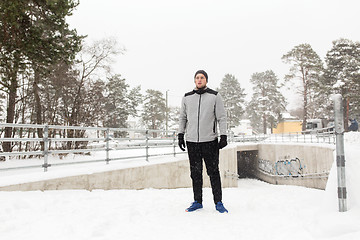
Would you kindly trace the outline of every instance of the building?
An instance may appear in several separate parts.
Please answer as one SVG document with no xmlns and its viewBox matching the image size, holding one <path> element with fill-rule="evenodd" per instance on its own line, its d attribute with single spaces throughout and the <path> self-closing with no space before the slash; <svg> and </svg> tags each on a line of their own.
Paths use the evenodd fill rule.
<svg viewBox="0 0 360 240">
<path fill-rule="evenodd" d="M 302 120 L 299 120 L 292 116 L 288 113 L 283 113 L 283 121 L 278 123 L 276 128 L 273 128 L 273 132 L 274 134 L 287 133 L 292 133 L 301 132 L 302 130 Z"/>
</svg>

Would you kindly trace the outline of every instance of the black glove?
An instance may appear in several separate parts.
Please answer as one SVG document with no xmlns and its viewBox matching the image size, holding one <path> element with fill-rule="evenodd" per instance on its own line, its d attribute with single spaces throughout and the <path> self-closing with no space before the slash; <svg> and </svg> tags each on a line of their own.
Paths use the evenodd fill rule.
<svg viewBox="0 0 360 240">
<path fill-rule="evenodd" d="M 227 147 L 227 135 L 222 135 L 221 134 L 220 139 L 218 146 L 220 150 L 221 149 L 225 147 L 226 145 Z"/>
<path fill-rule="evenodd" d="M 178 136 L 178 144 L 181 150 L 184 151 L 185 151 L 185 149 L 186 145 L 185 147 L 184 135 L 183 133 L 179 133 Z"/>
</svg>

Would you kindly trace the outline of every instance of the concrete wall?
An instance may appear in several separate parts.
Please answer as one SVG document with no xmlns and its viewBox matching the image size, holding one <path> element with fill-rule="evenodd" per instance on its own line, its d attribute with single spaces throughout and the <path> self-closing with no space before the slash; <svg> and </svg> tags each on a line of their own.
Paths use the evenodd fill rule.
<svg viewBox="0 0 360 240">
<path fill-rule="evenodd" d="M 329 173 L 333 163 L 334 159 L 333 153 L 334 149 L 334 145 L 309 145 L 303 144 L 299 145 L 293 144 L 260 144 L 258 147 L 258 164 L 256 174 L 258 178 L 270 183 L 277 184 L 297 185 L 320 189 L 325 189 Z M 287 175 L 285 170 L 281 173 L 278 173 L 276 168 L 277 164 L 283 164 L 286 163 L 288 169 L 290 169 Z M 261 162 L 269 165 L 264 172 L 263 167 L 259 165 Z M 301 170 L 299 167 L 299 162 L 301 165 Z M 273 167 L 272 171 L 269 170 Z M 295 166 L 291 166 L 292 163 Z"/>
<path fill-rule="evenodd" d="M 166 163 L 142 166 L 90 174 L 51 179 L 34 182 L 30 182 L 0 187 L 0 190 L 7 191 L 61 190 L 70 189 L 84 189 L 88 190 L 99 189 L 133 189 L 156 188 L 162 189 L 165 188 L 183 188 L 192 186 L 190 175 L 190 168 L 188 159 L 187 160 L 173 161 Z M 237 177 L 234 178 L 231 173 L 237 173 L 236 147 L 229 147 L 220 151 L 220 161 L 219 168 L 223 187 L 237 187 Z M 206 169 L 204 166 L 204 187 L 210 187 L 210 183 L 209 178 L 206 173 Z"/>
<path fill-rule="evenodd" d="M 325 189 L 328 175 L 333 162 L 333 147 L 309 145 L 281 144 L 240 144 L 236 145 L 232 145 L 220 151 L 220 162 L 219 166 L 223 187 L 237 187 L 237 151 L 251 151 L 258 150 L 258 158 L 254 165 L 255 170 L 255 175 L 260 179 L 273 184 L 283 184 L 298 185 L 321 189 Z M 142 166 L 90 174 L 50 179 L 45 179 L 40 181 L 23 183 L 0 187 L 0 190 L 5 191 L 60 190 L 71 189 L 84 189 L 88 190 L 99 189 L 126 189 L 163 188 L 180 188 L 191 187 L 190 171 L 188 159 L 157 164 Z M 295 159 L 296 157 L 302 165 L 302 175 L 278 175 L 274 169 L 274 167 L 278 161 Z M 204 187 L 210 187 L 210 182 L 204 166 Z M 260 161 L 267 164 L 268 168 L 265 172 L 259 164 Z"/>
</svg>

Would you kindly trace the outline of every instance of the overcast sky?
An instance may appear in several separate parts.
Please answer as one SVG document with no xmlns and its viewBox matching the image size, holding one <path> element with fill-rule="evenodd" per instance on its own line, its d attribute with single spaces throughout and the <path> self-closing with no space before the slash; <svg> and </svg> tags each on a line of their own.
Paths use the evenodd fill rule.
<svg viewBox="0 0 360 240">
<path fill-rule="evenodd" d="M 162 0 L 80 0 L 80 4 L 68 20 L 71 28 L 76 28 L 79 34 L 88 35 L 87 43 L 109 37 L 115 37 L 120 45 L 127 49 L 126 53 L 117 57 L 114 66 L 114 72 L 121 74 L 132 87 L 141 85 L 143 93 L 147 89 L 161 90 L 164 94 L 169 89 L 169 105 L 179 106 L 184 93 L 192 90 L 194 86 L 193 76 L 197 69 L 204 69 L 209 75 L 209 87 L 215 89 L 220 86 L 221 81 L 225 74 L 229 73 L 234 75 L 250 97 L 253 88 L 249 81 L 253 73 L 273 70 L 280 80 L 288 72 L 289 66 L 282 62 L 281 57 L 295 46 L 302 43 L 309 43 L 323 60 L 333 41 L 343 37 L 356 41 L 360 41 L 360 0 L 250 0 L 246 1 L 236 0 L 181 0 L 176 1 Z M 290 91 L 284 91 L 288 97 L 294 94 Z"/>
</svg>

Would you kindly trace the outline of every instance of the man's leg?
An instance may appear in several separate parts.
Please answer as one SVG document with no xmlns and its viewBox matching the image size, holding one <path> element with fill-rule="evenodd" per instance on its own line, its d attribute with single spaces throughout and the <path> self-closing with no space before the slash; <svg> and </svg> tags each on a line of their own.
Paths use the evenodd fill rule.
<svg viewBox="0 0 360 240">
<path fill-rule="evenodd" d="M 207 171 L 208 176 L 209 175 L 215 204 L 221 201 L 222 201 L 222 197 L 221 180 L 219 170 L 219 156 L 218 141 L 216 140 L 211 142 L 205 143 L 202 144 L 202 149 L 201 149 L 204 159 Z"/>
<path fill-rule="evenodd" d="M 188 153 L 190 164 L 190 170 L 191 174 L 190 174 L 192 181 L 193 190 L 194 196 L 194 200 L 198 202 L 198 203 L 202 203 L 202 193 L 203 179 L 202 175 L 203 167 L 201 153 L 200 145 L 197 143 L 187 142 Z"/>
</svg>

